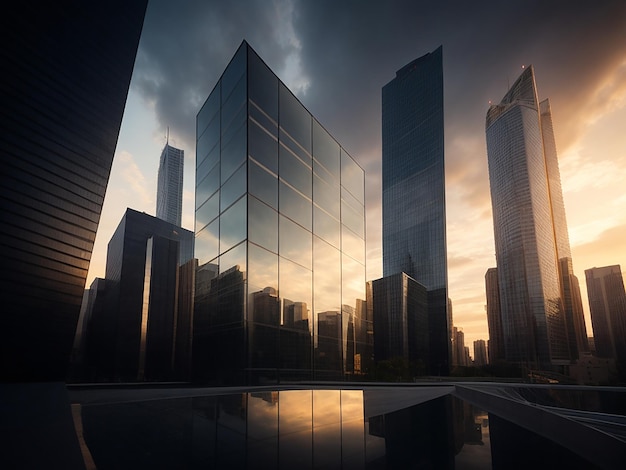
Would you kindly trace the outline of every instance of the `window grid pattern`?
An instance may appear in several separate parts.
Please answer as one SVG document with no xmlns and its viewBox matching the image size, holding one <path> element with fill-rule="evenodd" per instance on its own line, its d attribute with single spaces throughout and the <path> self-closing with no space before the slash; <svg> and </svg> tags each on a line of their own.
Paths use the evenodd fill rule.
<svg viewBox="0 0 626 470">
<path fill-rule="evenodd" d="M 212 350 L 222 358 L 228 349 L 224 342 L 237 336 L 241 350 L 227 361 L 230 367 L 243 373 L 233 381 L 277 380 L 281 377 L 316 377 L 340 378 L 348 374 L 364 372 L 371 357 L 371 345 L 366 345 L 367 335 L 356 328 L 367 328 L 365 307 L 365 238 L 364 171 L 311 115 L 245 42 L 238 51 L 197 117 L 198 153 L 196 196 L 196 255 L 200 266 L 218 266 L 197 301 L 196 314 L 208 325 L 205 338 L 199 338 L 199 352 L 209 337 L 217 341 Z M 241 126 L 246 130 L 237 133 L 238 145 L 246 148 L 242 161 L 239 151 L 229 153 L 224 143 L 226 131 L 210 128 L 215 121 L 228 126 Z M 229 307 L 230 315 L 219 315 L 222 292 L 231 292 L 225 285 L 226 278 L 238 282 L 238 310 Z M 236 111 L 227 111 L 234 116 L 227 124 L 224 116 L 226 103 L 234 96 L 243 101 L 246 113 L 241 121 Z M 228 250 L 241 241 L 247 247 L 246 256 L 236 267 L 225 260 Z M 223 203 L 227 193 L 242 195 L 228 210 Z M 247 61 L 241 77 L 229 69 Z M 248 83 L 242 99 L 238 92 L 241 81 Z M 225 371 L 227 365 L 214 363 L 211 370 Z M 231 97 L 224 99 L 224 88 L 230 89 Z M 211 155 L 215 148 L 221 148 L 216 159 Z M 236 85 L 226 85 L 225 80 L 238 80 Z M 228 213 L 240 204 L 241 212 Z M 233 169 L 233 158 L 241 166 Z M 218 143 L 211 135 L 221 135 Z M 243 327 L 243 334 L 233 331 Z"/>
</svg>

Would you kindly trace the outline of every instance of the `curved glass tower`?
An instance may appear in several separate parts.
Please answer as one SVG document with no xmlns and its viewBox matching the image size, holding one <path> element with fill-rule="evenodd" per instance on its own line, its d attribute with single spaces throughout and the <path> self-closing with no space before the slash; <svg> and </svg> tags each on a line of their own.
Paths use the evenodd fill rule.
<svg viewBox="0 0 626 470">
<path fill-rule="evenodd" d="M 486 132 L 499 290 L 506 360 L 542 367 L 566 363 L 577 354 L 578 344 L 576 330 L 584 331 L 577 279 L 573 276 L 570 250 L 549 104 L 548 100 L 539 103 L 533 67 L 529 66 L 519 77 L 498 105 L 491 106 L 486 116 Z"/>
</svg>

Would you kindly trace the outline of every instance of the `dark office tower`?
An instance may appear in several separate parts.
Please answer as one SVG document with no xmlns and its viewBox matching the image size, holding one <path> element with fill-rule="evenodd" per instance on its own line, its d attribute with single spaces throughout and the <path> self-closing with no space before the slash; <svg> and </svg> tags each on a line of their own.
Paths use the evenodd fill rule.
<svg viewBox="0 0 626 470">
<path fill-rule="evenodd" d="M 579 350 L 584 350 L 584 324 L 577 280 L 573 274 L 562 193 L 549 102 L 538 102 L 533 66 L 524 70 L 499 104 L 489 107 L 486 119 L 486 132 L 498 276 L 506 360 L 542 367 L 564 364 L 577 357 Z"/>
<path fill-rule="evenodd" d="M 473 344 L 474 350 L 474 366 L 485 366 L 488 362 L 487 358 L 488 354 L 485 340 L 475 340 Z"/>
<path fill-rule="evenodd" d="M 68 375 L 68 381 L 92 381 L 92 371 L 89 365 L 95 363 L 95 358 L 98 352 L 98 346 L 92 341 L 90 341 L 90 333 L 94 330 L 93 317 L 97 318 L 102 316 L 102 309 L 104 305 L 105 280 L 102 278 L 95 278 L 92 282 L 90 288 L 85 290 L 81 310 L 81 316 L 78 323 L 71 362 L 71 366 Z"/>
<path fill-rule="evenodd" d="M 454 351 L 453 356 L 456 362 L 453 363 L 453 365 L 460 366 L 469 366 L 467 359 L 465 342 L 464 341 L 464 332 L 456 327 L 453 327 L 453 347 Z"/>
<path fill-rule="evenodd" d="M 626 296 L 622 274 L 619 265 L 585 269 L 587 289 L 592 323 L 595 347 L 597 356 L 608 358 L 615 358 L 626 365 Z"/>
<path fill-rule="evenodd" d="M 485 275 L 486 299 L 486 307 L 489 337 L 489 347 L 488 351 L 490 364 L 494 364 L 505 359 L 504 339 L 502 325 L 502 318 L 500 302 L 500 294 L 498 280 L 498 272 L 497 268 L 489 268 Z"/>
<path fill-rule="evenodd" d="M 415 60 L 397 71 L 395 78 L 382 88 L 382 114 L 383 230 L 383 277 L 403 272 L 427 288 L 429 300 L 430 349 L 431 373 L 436 375 L 447 374 L 449 366 L 450 342 L 450 332 L 447 319 L 447 271 L 444 150 L 443 82 L 442 47 Z"/>
<path fill-rule="evenodd" d="M 118 136 L 146 8 L 147 0 L 102 2 L 63 0 L 59 2 L 36 1 L 19 2 L 4 10 L 0 18 L 1 60 L 4 72 L 0 77 L 0 218 L 1 295 L 3 300 L 0 332 L 0 376 L 2 381 L 64 381 L 77 323 L 92 250 Z"/>
<path fill-rule="evenodd" d="M 108 244 L 106 268 L 106 288 L 104 319 L 94 319 L 100 329 L 93 334 L 101 338 L 104 353 L 98 367 L 100 378 L 112 381 L 139 381 L 170 380 L 176 376 L 173 365 L 182 362 L 176 358 L 177 340 L 183 344 L 181 355 L 190 339 L 180 335 L 185 328 L 189 331 L 190 311 L 180 311 L 179 306 L 186 306 L 191 309 L 193 278 L 185 280 L 185 276 L 181 274 L 181 268 L 193 260 L 193 232 L 189 231 L 147 214 L 128 209 Z M 181 331 L 176 332 L 180 319 Z"/>
<path fill-rule="evenodd" d="M 356 162 L 319 123 L 244 41 L 239 48 L 197 115 L 195 251 L 202 274 L 197 281 L 194 335 L 194 370 L 197 380 L 213 380 L 225 382 L 256 382 L 318 377 L 343 379 L 354 361 L 348 348 L 350 329 L 349 318 L 355 314 L 358 300 L 365 298 L 365 249 L 364 172 Z M 335 313 L 340 330 L 325 337 L 321 312 Z M 321 345 L 339 355 L 321 355 Z"/>
<path fill-rule="evenodd" d="M 397 273 L 367 283 L 368 295 L 368 301 L 372 303 L 373 314 L 374 346 L 374 357 L 376 362 L 393 360 L 400 358 L 404 360 L 412 376 L 425 375 L 429 373 L 427 366 L 430 362 L 429 337 L 428 294 L 426 288 L 405 273 Z"/>
<path fill-rule="evenodd" d="M 183 177 L 184 157 L 184 151 L 171 146 L 167 142 L 161 154 L 158 172 L 157 199 L 156 217 L 181 227 L 182 213 Z"/>
</svg>

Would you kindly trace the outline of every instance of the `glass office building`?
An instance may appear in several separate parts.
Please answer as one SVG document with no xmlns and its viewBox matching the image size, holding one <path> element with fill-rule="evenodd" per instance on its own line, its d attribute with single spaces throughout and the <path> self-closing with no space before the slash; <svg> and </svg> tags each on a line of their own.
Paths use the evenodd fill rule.
<svg viewBox="0 0 626 470">
<path fill-rule="evenodd" d="M 549 102 L 539 102 L 537 92 L 533 66 L 524 70 L 499 104 L 489 107 L 486 119 L 486 133 L 499 291 L 506 360 L 544 367 L 565 364 L 578 356 L 578 351 L 587 349 L 578 282 L 573 273 Z"/>
<path fill-rule="evenodd" d="M 199 265 L 196 278 L 193 360 L 196 379 L 231 383 L 277 381 L 292 378 L 340 378 L 365 372 L 371 353 L 369 342 L 371 327 L 365 308 L 365 242 L 364 171 L 298 100 L 244 40 L 197 115 L 195 253 Z"/>
<path fill-rule="evenodd" d="M 598 357 L 618 359 L 622 364 L 626 362 L 626 293 L 620 265 L 596 267 L 585 270 L 586 280 L 596 353 Z M 622 378 L 626 378 L 626 373 L 621 370 Z"/>
<path fill-rule="evenodd" d="M 174 147 L 166 143 L 161 155 L 158 173 L 157 196 L 156 217 L 181 227 L 182 213 L 183 179 L 184 157 L 184 151 Z"/>
<path fill-rule="evenodd" d="M 383 225 L 382 229 L 383 247 L 383 277 L 404 272 L 428 289 L 431 373 L 436 375 L 448 373 L 450 351 L 448 315 L 445 191 L 443 89 L 442 46 L 409 63 L 396 72 L 396 77 L 382 88 L 382 158 Z"/>
<path fill-rule="evenodd" d="M 426 288 L 405 273 L 397 273 L 367 283 L 367 294 L 368 308 L 371 308 L 375 334 L 374 355 L 376 361 L 389 361 L 399 358 L 403 359 L 412 377 L 427 375 L 427 366 L 430 362 L 429 351 L 428 296 Z"/>
<path fill-rule="evenodd" d="M 68 0 L 61 3 L 40 1 L 15 4 L 4 11 L 0 19 L 0 32 L 3 46 L 0 52 L 4 73 L 0 74 L 0 243 L 0 287 L 3 301 L 0 323 L 0 376 L 2 381 L 64 381 L 66 374 L 92 252 L 121 123 L 147 4 L 147 0 L 102 2 Z"/>
</svg>

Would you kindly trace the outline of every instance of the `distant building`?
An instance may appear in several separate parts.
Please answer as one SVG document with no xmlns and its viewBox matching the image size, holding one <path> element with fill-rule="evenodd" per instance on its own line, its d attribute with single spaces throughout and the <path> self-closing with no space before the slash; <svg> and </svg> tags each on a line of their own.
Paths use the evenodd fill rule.
<svg viewBox="0 0 626 470">
<path fill-rule="evenodd" d="M 0 339 L 0 380 L 10 382 L 65 381 L 90 261 L 125 105 L 147 4 L 147 0 L 99 2 L 69 0 L 62 3 L 41 1 L 16 3 L 4 9 L 0 21 L 2 45 L 0 56 L 4 71 L 0 77 L 0 219 L 0 285 L 2 300 Z"/>
<path fill-rule="evenodd" d="M 473 344 L 474 352 L 474 357 L 473 361 L 475 366 L 483 366 L 488 364 L 488 357 L 486 344 L 485 340 L 479 339 L 481 340 L 475 340 Z"/>
<path fill-rule="evenodd" d="M 161 154 L 158 172 L 157 197 L 156 217 L 171 223 L 177 226 L 181 226 L 182 214 L 183 177 L 184 161 L 184 151 L 176 148 L 166 143 Z"/>
<path fill-rule="evenodd" d="M 195 380 L 223 383 L 277 383 L 284 380 L 343 379 L 355 373 L 357 366 L 363 371 L 367 334 L 357 330 L 371 331 L 362 303 L 365 299 L 365 244 L 364 171 L 276 76 L 244 40 L 197 115 L 195 243 L 195 255 L 199 262 L 195 298 L 193 353 Z"/>
<path fill-rule="evenodd" d="M 569 364 L 582 351 L 586 351 L 584 320 L 577 279 L 573 274 L 571 257 L 549 101 L 539 102 L 533 67 L 528 66 L 507 92 L 499 104 L 489 107 L 486 118 L 486 133 L 497 267 L 505 356 L 508 361 L 548 369 Z"/>
<path fill-rule="evenodd" d="M 585 270 L 587 288 L 596 355 L 603 358 L 614 358 L 626 364 L 626 295 L 620 265 L 613 265 L 604 267 L 592 268 Z"/>
<path fill-rule="evenodd" d="M 464 346 L 464 351 L 463 365 L 468 367 L 473 365 L 473 362 L 471 357 L 470 352 L 469 346 Z"/>
<path fill-rule="evenodd" d="M 453 352 L 453 356 L 456 362 L 452 365 L 459 366 L 467 366 L 471 365 L 471 361 L 469 361 L 469 348 L 465 346 L 464 336 L 464 332 L 456 327 L 453 327 L 453 341 L 452 346 Z"/>
<path fill-rule="evenodd" d="M 396 77 L 382 88 L 382 173 L 383 223 L 382 231 L 383 253 L 383 277 L 403 272 L 428 289 L 429 333 L 429 368 L 432 375 L 444 375 L 448 373 L 450 364 L 450 327 L 448 323 L 448 312 L 445 191 L 443 76 L 442 47 L 414 60 L 396 72 Z"/>
<path fill-rule="evenodd" d="M 185 365 L 188 373 L 190 359 L 179 356 L 190 353 L 191 312 L 195 277 L 195 261 L 193 257 L 193 233 L 150 215 L 127 209 L 108 245 L 106 266 L 104 306 L 101 317 L 94 317 L 92 321 L 93 329 L 90 335 L 98 345 L 97 375 L 100 380 L 117 381 L 150 381 L 171 380 L 181 373 L 175 369 L 175 364 Z"/>
<path fill-rule="evenodd" d="M 505 359 L 504 338 L 502 323 L 502 316 L 500 302 L 500 293 L 499 289 L 497 268 L 489 268 L 485 275 L 486 298 L 487 302 L 486 308 L 489 334 L 489 347 L 488 351 L 489 357 L 489 362 L 492 364 Z"/>
<path fill-rule="evenodd" d="M 373 311 L 374 357 L 376 362 L 398 358 L 404 359 L 414 375 L 425 375 L 430 372 L 427 367 L 430 362 L 428 311 L 428 294 L 426 288 L 405 273 L 401 272 L 396 274 L 384 277 L 367 283 L 368 295 L 367 300 Z"/>
</svg>

